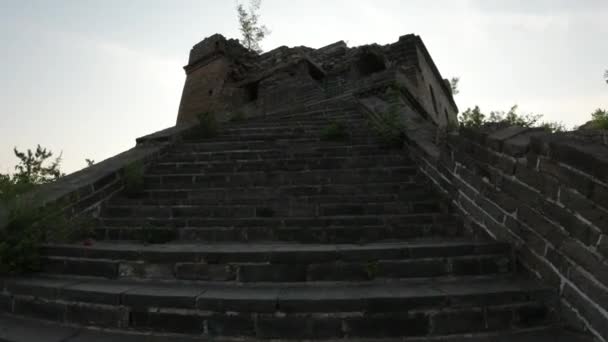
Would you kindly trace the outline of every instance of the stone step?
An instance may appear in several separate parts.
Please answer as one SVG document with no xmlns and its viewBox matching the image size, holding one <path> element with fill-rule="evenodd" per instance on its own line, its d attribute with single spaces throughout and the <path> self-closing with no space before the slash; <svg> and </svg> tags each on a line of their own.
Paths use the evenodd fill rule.
<svg viewBox="0 0 608 342">
<path fill-rule="evenodd" d="M 136 342 L 199 342 L 203 339 L 199 336 L 190 336 L 171 334 L 166 334 L 120 330 L 100 330 L 93 328 L 76 327 L 52 322 L 18 317 L 10 315 L 0 315 L 0 341 L 7 342 Z M 503 331 L 491 333 L 470 334 L 466 335 L 460 334 L 449 336 L 430 337 L 423 340 L 417 337 L 408 338 L 358 339 L 349 339 L 358 342 L 490 342 L 594 342 L 591 337 L 555 327 L 548 326 L 530 329 L 520 329 L 507 332 Z M 215 341 L 230 342 L 236 342 L 232 339 L 214 338 Z M 255 342 L 260 340 L 250 338 L 248 341 Z M 329 340 L 325 342 L 336 342 Z"/>
<path fill-rule="evenodd" d="M 114 197 L 107 201 L 107 206 L 186 206 L 209 205 L 249 205 L 268 206 L 274 203 L 293 202 L 305 204 L 329 204 L 333 203 L 354 204 L 378 204 L 399 201 L 417 201 L 434 200 L 439 203 L 433 191 L 422 187 L 412 189 L 407 193 L 361 194 L 343 195 L 319 194 L 317 188 L 315 192 L 306 192 L 306 189 L 301 189 L 302 194 L 285 194 L 279 190 L 264 192 L 245 188 L 240 191 L 229 192 L 212 189 L 212 193 L 200 198 L 188 198 L 179 194 L 174 196 L 170 194 L 164 197 L 159 195 L 142 198 Z"/>
<path fill-rule="evenodd" d="M 225 204 L 148 206 L 144 205 L 106 205 L 101 212 L 101 217 L 124 218 L 136 217 L 147 218 L 255 218 L 280 217 L 298 217 L 339 216 L 348 215 L 355 216 L 412 214 L 435 213 L 440 211 L 440 205 L 436 199 L 427 197 L 408 202 L 400 202 L 396 201 L 381 203 L 307 203 L 300 201 L 275 201 L 264 203 L 235 205 L 231 203 Z"/>
<path fill-rule="evenodd" d="M 404 182 L 415 183 L 426 177 L 420 174 L 417 168 L 406 166 L 399 166 L 395 167 L 353 168 L 348 169 L 289 171 L 280 170 L 268 171 L 249 171 L 226 173 L 170 174 L 145 174 L 144 179 L 145 189 L 179 189 L 186 188 L 190 189 L 211 188 L 258 187 L 268 186 L 273 187 L 292 185 L 330 185 L 377 183 L 391 183 Z"/>
<path fill-rule="evenodd" d="M 226 143 L 232 143 L 234 144 L 243 143 L 255 146 L 264 146 L 263 143 L 267 146 L 271 146 L 295 144 L 311 144 L 315 143 L 320 145 L 324 145 L 328 142 L 334 144 L 338 143 L 343 145 L 362 144 L 379 144 L 380 142 L 376 134 L 372 133 L 366 133 L 368 134 L 352 135 L 346 139 L 338 141 L 327 141 L 319 135 L 320 136 L 311 136 L 305 135 L 297 136 L 289 134 L 281 135 L 275 135 L 271 136 L 263 134 L 257 134 L 226 136 L 219 135 L 211 138 L 198 138 L 195 140 L 190 140 L 200 144 L 203 143 L 217 144 Z"/>
<path fill-rule="evenodd" d="M 240 123 L 231 123 L 228 125 L 222 127 L 222 131 L 238 131 L 261 130 L 278 130 L 282 129 L 289 130 L 320 130 L 335 122 L 344 124 L 348 127 L 353 127 L 362 128 L 368 126 L 368 122 L 365 118 L 353 117 L 352 118 L 332 119 L 298 119 L 284 120 L 262 121 L 249 121 L 249 119 Z"/>
<path fill-rule="evenodd" d="M 277 147 L 265 149 L 251 149 L 229 150 L 208 151 L 208 147 L 203 144 L 181 144 L 169 152 L 161 161 L 166 163 L 177 162 L 197 162 L 220 161 L 234 161 L 251 160 L 305 158 L 343 158 L 366 157 L 391 158 L 403 158 L 405 163 L 410 164 L 413 162 L 405 155 L 399 151 L 384 149 L 374 145 L 338 145 L 330 146 L 308 145 L 284 147 Z"/>
<path fill-rule="evenodd" d="M 360 135 L 366 135 L 371 134 L 366 122 L 361 120 L 357 121 L 347 120 L 349 121 L 334 121 L 311 123 L 304 122 L 284 124 L 278 123 L 272 125 L 260 126 L 244 126 L 240 127 L 228 126 L 221 127 L 218 131 L 219 136 L 255 136 L 257 135 L 271 137 L 277 136 L 279 137 L 286 136 L 290 138 L 298 136 L 317 136 L 322 135 L 323 131 L 334 124 L 338 123 L 343 125 L 347 134 L 355 136 Z"/>
<path fill-rule="evenodd" d="M 338 149 L 350 149 L 355 153 L 362 149 L 363 152 L 373 150 L 374 153 L 378 152 L 386 154 L 397 150 L 378 145 L 376 141 L 367 142 L 345 141 L 320 141 L 317 139 L 299 139 L 295 141 L 251 141 L 247 142 L 237 141 L 230 142 L 198 141 L 183 142 L 173 147 L 172 151 L 177 152 L 206 152 L 215 153 L 238 152 L 246 152 L 256 150 L 277 150 L 289 152 L 296 152 L 300 151 L 309 152 L 313 152 L 317 150 L 324 150 L 328 151 Z"/>
<path fill-rule="evenodd" d="M 424 281 L 318 284 L 313 285 L 297 284 L 239 285 L 233 286 L 215 282 L 136 282 L 72 279 L 66 277 L 61 279 L 41 278 L 11 279 L 5 282 L 3 300 L 9 304 L 1 308 L 13 314 L 77 325 L 155 332 L 187 334 L 208 337 L 250 337 L 266 339 L 299 339 L 373 338 L 422 336 L 442 336 L 461 333 L 476 333 L 545 326 L 554 322 L 554 316 L 545 305 L 545 301 L 553 301 L 554 293 L 532 282 L 515 278 L 469 279 L 436 279 L 430 284 Z"/>
<path fill-rule="evenodd" d="M 329 170 L 354 168 L 393 167 L 398 167 L 409 166 L 414 169 L 418 169 L 414 165 L 408 164 L 408 160 L 398 155 L 391 155 L 387 156 L 352 157 L 334 158 L 270 158 L 251 160 L 210 161 L 198 162 L 193 161 L 189 162 L 166 162 L 164 161 L 157 163 L 146 172 L 149 174 L 177 174 L 216 173 L 227 173 L 257 171 L 274 171 Z"/>
<path fill-rule="evenodd" d="M 451 276 L 475 276 L 493 274 L 503 274 L 511 272 L 510 249 L 508 245 L 494 243 L 442 240 L 429 241 L 380 243 L 361 245 L 270 243 L 247 244 L 239 243 L 195 244 L 176 244 L 156 245 L 97 243 L 93 246 L 65 245 L 46 245 L 41 252 L 44 256 L 43 272 L 55 274 L 120 278 L 206 280 L 236 282 L 295 282 L 328 281 L 360 281 L 378 279 L 394 279 Z"/>
<path fill-rule="evenodd" d="M 129 226 L 140 227 L 144 225 L 159 227 L 183 228 L 188 227 L 263 227 L 267 228 L 280 227 L 319 227 L 342 226 L 376 226 L 383 225 L 397 228 L 412 225 L 439 225 L 459 222 L 458 217 L 452 214 L 434 213 L 426 213 L 424 214 L 376 215 L 342 215 L 311 217 L 273 217 L 239 218 L 202 218 L 198 217 L 186 218 L 156 218 L 128 217 L 122 218 L 104 217 L 99 219 L 100 223 L 110 227 L 124 227 Z"/>
<path fill-rule="evenodd" d="M 281 199 L 285 197 L 320 196 L 347 196 L 352 198 L 364 196 L 393 195 L 405 200 L 409 200 L 427 196 L 435 193 L 428 180 L 422 179 L 416 182 L 388 182 L 378 183 L 372 182 L 361 184 L 287 185 L 274 187 L 264 186 L 254 186 L 223 188 L 214 187 L 194 189 L 184 186 L 180 188 L 176 187 L 172 189 L 146 189 L 140 199 L 161 199 L 166 200 L 181 199 L 198 200 L 203 199 L 207 200 L 227 201 L 235 199 L 243 199 L 257 198 L 261 200 L 274 199 Z"/>
<path fill-rule="evenodd" d="M 188 146 L 195 146 L 198 152 L 213 152 L 224 151 L 262 149 L 292 149 L 300 147 L 346 147 L 364 145 L 371 145 L 377 148 L 381 148 L 376 137 L 371 136 L 368 138 L 363 138 L 351 139 L 343 141 L 324 141 L 317 137 L 313 138 L 284 139 L 280 140 L 250 140 L 246 141 L 240 140 L 232 140 L 228 139 L 224 140 L 217 139 L 213 139 L 194 141 L 190 141 Z"/>
<path fill-rule="evenodd" d="M 297 226 L 241 226 L 234 227 L 218 226 L 188 227 L 179 229 L 148 226 L 142 226 L 140 222 L 129 226 L 102 226 L 95 229 L 96 238 L 100 240 L 121 241 L 146 241 L 150 243 L 164 243 L 177 240 L 186 241 L 221 242 L 252 242 L 279 241 L 305 243 L 367 243 L 392 240 L 403 240 L 427 237 L 459 236 L 462 232 L 461 224 L 454 222 L 449 224 L 410 224 L 401 226 L 397 228 L 390 225 L 352 225 L 310 226 L 301 225 Z"/>
</svg>

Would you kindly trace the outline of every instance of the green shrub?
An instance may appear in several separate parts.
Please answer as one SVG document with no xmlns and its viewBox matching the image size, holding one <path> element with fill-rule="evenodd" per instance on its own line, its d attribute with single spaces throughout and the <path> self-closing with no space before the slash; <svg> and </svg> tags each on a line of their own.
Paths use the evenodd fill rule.
<svg viewBox="0 0 608 342">
<path fill-rule="evenodd" d="M 129 165 L 124 169 L 123 174 L 124 191 L 128 198 L 133 198 L 142 197 L 144 190 L 144 168 L 143 164 L 139 162 L 136 162 Z"/>
<path fill-rule="evenodd" d="M 40 267 L 40 258 L 39 249 L 42 244 L 47 242 L 62 243 L 70 243 L 92 237 L 92 220 L 87 215 L 82 215 L 76 218 L 68 219 L 58 205 L 48 205 L 42 208 L 37 208 L 17 199 L 8 205 L 10 209 L 6 226 L 0 228 L 0 274 L 17 274 L 38 271 Z"/>
<path fill-rule="evenodd" d="M 219 124 L 216 117 L 214 113 L 208 112 L 203 112 L 197 115 L 197 117 L 199 122 L 198 127 L 198 134 L 203 138 L 211 138 L 217 136 L 219 129 Z"/>
<path fill-rule="evenodd" d="M 44 235 L 41 226 L 38 224 L 41 214 L 39 210 L 33 210 L 26 206 L 20 205 L 14 205 L 9 213 L 7 223 L 5 227 L 0 228 L 0 274 L 18 274 L 26 272 L 38 271 L 40 267 L 40 260 L 39 247 L 44 241 Z"/>
<path fill-rule="evenodd" d="M 389 147 L 402 147 L 405 139 L 404 125 L 401 121 L 397 104 L 392 104 L 389 109 L 383 112 L 374 112 L 369 118 L 369 122 L 373 131 L 377 134 L 383 143 Z"/>
<path fill-rule="evenodd" d="M 592 124 L 593 128 L 600 129 L 608 129 L 608 110 L 598 109 L 596 111 L 592 113 Z"/>
<path fill-rule="evenodd" d="M 342 141 L 346 140 L 349 136 L 347 125 L 342 122 L 334 121 L 336 122 L 332 122 L 321 130 L 321 139 L 327 141 Z"/>
<path fill-rule="evenodd" d="M 567 130 L 565 125 L 563 123 L 559 122 L 544 122 L 540 124 L 540 127 L 544 129 L 549 132 L 554 133 L 564 132 Z"/>
</svg>

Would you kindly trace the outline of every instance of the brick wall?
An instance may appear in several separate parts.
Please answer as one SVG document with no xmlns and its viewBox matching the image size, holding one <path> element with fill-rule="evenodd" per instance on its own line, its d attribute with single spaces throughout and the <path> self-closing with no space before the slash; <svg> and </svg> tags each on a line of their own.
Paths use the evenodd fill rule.
<svg viewBox="0 0 608 342">
<path fill-rule="evenodd" d="M 413 139 L 409 140 L 410 150 L 422 169 L 463 214 L 469 233 L 487 235 L 497 240 L 513 242 L 519 263 L 532 274 L 559 291 L 560 303 L 557 308 L 567 324 L 574 328 L 590 332 L 604 341 L 608 341 L 608 146 L 598 143 L 599 139 L 590 139 L 582 134 L 552 134 L 536 129 L 494 126 L 476 130 L 464 129 L 458 134 L 450 134 L 444 146 L 436 149 L 437 153 L 429 153 L 428 144 Z"/>
</svg>

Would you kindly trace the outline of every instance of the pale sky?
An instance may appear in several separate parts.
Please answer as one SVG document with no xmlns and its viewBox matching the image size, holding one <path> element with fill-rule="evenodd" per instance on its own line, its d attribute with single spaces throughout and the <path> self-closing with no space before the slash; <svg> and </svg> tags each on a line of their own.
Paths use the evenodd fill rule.
<svg viewBox="0 0 608 342">
<path fill-rule="evenodd" d="M 85 166 L 85 158 L 101 161 L 135 145 L 135 138 L 174 125 L 185 75 L 182 68 L 186 63 L 191 45 L 215 33 L 238 39 L 235 2 L 223 0 L 0 0 L 0 173 L 10 172 L 16 162 L 11 148 L 28 149 L 40 144 L 58 153 L 63 152 L 63 171 L 72 172 Z M 608 108 L 608 87 L 603 80 L 604 70 L 608 69 L 608 0 L 263 0 L 261 19 L 273 32 L 262 45 L 266 51 L 282 45 L 320 47 L 343 39 L 353 46 L 376 42 L 384 44 L 396 41 L 400 35 L 414 33 L 421 36 L 444 77 L 461 76 L 460 94 L 455 97 L 461 111 L 478 103 L 484 111 L 505 110 L 517 103 L 523 112 L 544 113 L 547 120 L 561 121 L 569 126 L 585 123 L 595 108 Z"/>
</svg>

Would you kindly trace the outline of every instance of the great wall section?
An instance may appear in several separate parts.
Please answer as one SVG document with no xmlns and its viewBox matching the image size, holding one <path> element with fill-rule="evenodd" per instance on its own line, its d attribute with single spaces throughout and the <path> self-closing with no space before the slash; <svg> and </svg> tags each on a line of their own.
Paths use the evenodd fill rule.
<svg viewBox="0 0 608 342">
<path fill-rule="evenodd" d="M 567 342 L 608 341 L 608 134 L 594 130 L 552 134 L 540 129 L 493 124 L 477 129 L 458 128 L 457 107 L 450 89 L 419 36 L 405 34 L 394 44 L 351 48 L 341 41 L 320 49 L 282 47 L 260 55 L 249 53 L 237 41 L 214 35 L 194 46 L 185 70 L 187 75 L 176 126 L 138 139 L 135 148 L 36 190 L 32 197 L 43 203 L 58 205 L 71 216 L 89 215 L 95 219 L 94 243 L 47 244 L 42 247 L 42 273 L 0 278 L 0 341 L 86 341 L 319 340 L 487 342 L 512 341 Z M 383 113 L 397 114 L 400 145 L 386 144 L 370 126 Z M 127 169 L 136 163 L 145 167 L 143 191 L 135 197 L 125 191 Z M 199 136 L 198 114 L 213 113 L 221 123 L 217 135 Z M 338 123 L 344 133 L 339 139 L 326 139 L 323 135 Z"/>
</svg>

